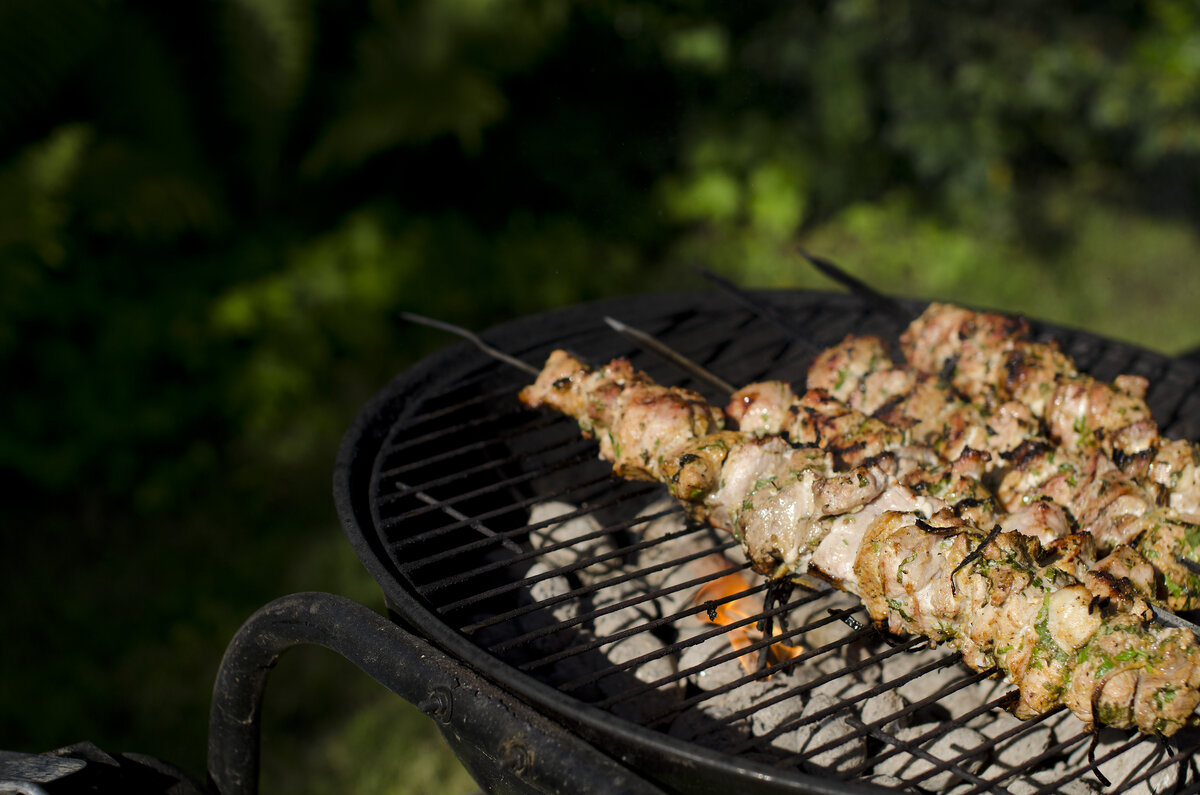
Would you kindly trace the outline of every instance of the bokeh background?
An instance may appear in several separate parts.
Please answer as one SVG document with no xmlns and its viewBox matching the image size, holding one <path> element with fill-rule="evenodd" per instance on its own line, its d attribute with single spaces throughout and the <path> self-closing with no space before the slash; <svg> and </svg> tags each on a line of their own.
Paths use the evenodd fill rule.
<svg viewBox="0 0 1200 795">
<path fill-rule="evenodd" d="M 274 596 L 300 589 L 331 589 L 379 607 L 380 598 L 341 537 L 329 490 L 336 442 L 361 405 L 396 372 L 448 339 L 397 321 L 397 310 L 411 309 L 479 329 L 532 311 L 613 294 L 705 287 L 690 266 L 703 265 L 746 285 L 831 287 L 794 254 L 797 243 L 838 262 L 883 291 L 1010 309 L 1176 353 L 1199 346 L 1200 14 L 1196 2 L 911 2 L 891 0 L 792 3 L 704 0 L 221 0 L 195 4 L 141 0 L 8 0 L 0 5 L 0 588 L 0 748 L 38 752 L 81 740 L 156 755 L 202 773 L 210 686 L 223 647 L 245 616 Z M 265 792 L 466 793 L 474 786 L 440 744 L 432 723 L 328 653 L 305 649 L 285 657 L 268 690 Z"/>
</svg>

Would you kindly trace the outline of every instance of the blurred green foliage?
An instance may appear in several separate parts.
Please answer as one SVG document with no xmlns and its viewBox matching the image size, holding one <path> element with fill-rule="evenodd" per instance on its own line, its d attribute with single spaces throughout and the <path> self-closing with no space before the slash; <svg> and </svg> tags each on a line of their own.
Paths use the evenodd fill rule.
<svg viewBox="0 0 1200 795">
<path fill-rule="evenodd" d="M 704 265 L 751 285 L 829 287 L 796 260 L 798 241 L 891 292 L 1009 308 L 1175 351 L 1200 343 L 1189 299 L 1200 294 L 1195 220 L 1200 183 L 1200 6 L 1178 0 L 1064 6 L 1027 1 L 944 4 L 858 0 L 793 4 L 699 0 L 229 0 L 183 5 L 134 0 L 12 0 L 0 6 L 0 455 L 6 511 L 2 678 L 25 685 L 0 699 L 0 747 L 39 750 L 86 738 L 202 767 L 207 693 L 223 644 L 247 612 L 285 590 L 316 587 L 376 598 L 338 536 L 326 485 L 336 443 L 361 403 L 395 372 L 446 339 L 395 322 L 403 307 L 473 326 L 607 294 L 701 286 L 688 266 Z M 317 790 L 355 775 L 343 759 L 394 718 L 369 689 L 282 709 L 270 736 L 321 769 L 310 776 Z M 268 777 L 295 792 L 296 776 L 268 761 Z"/>
</svg>

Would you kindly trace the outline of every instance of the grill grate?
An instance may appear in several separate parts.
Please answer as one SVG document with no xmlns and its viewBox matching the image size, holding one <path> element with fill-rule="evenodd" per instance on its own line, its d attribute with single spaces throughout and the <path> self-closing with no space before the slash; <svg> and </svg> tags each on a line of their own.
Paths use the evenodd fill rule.
<svg viewBox="0 0 1200 795">
<path fill-rule="evenodd" d="M 1168 773 L 1183 792 L 1199 789 L 1194 761 L 1200 737 L 1187 731 L 1168 742 L 1107 730 L 1094 737 L 1063 709 L 1028 722 L 1005 721 L 1002 707 L 1011 700 L 1005 685 L 959 665 L 957 653 L 928 649 L 924 640 L 884 638 L 866 624 L 866 611 L 835 591 L 798 589 L 785 599 L 724 625 L 704 624 L 704 616 L 751 599 L 773 604 L 768 585 L 751 573 L 732 540 L 683 520 L 680 509 L 663 504 L 660 486 L 616 481 L 571 420 L 522 409 L 514 396 L 528 378 L 462 344 L 392 385 L 385 435 L 373 462 L 369 499 L 374 528 L 397 576 L 397 585 L 420 609 L 393 608 L 434 635 L 481 650 L 491 675 L 520 689 L 525 676 L 551 687 L 565 697 L 707 749 L 769 767 L 781 787 L 797 769 L 888 786 L 970 793 L 1088 791 L 1098 779 L 1087 771 L 1123 769 L 1125 759 L 1146 757 L 1113 786 L 1158 786 Z M 718 403 L 721 397 L 670 365 L 643 354 L 600 322 L 605 313 L 642 328 L 729 381 L 739 384 L 769 376 L 801 382 L 811 346 L 825 347 L 851 332 L 889 334 L 890 320 L 850 296 L 779 292 L 763 296 L 809 333 L 805 342 L 788 341 L 774 326 L 713 296 L 656 298 L 588 306 L 499 328 L 488 341 L 524 360 L 538 365 L 554 347 L 565 347 L 596 364 L 624 355 L 661 382 L 689 386 Z M 1080 365 L 1103 379 L 1131 371 L 1153 379 L 1148 401 L 1169 434 L 1195 436 L 1200 424 L 1196 367 L 1124 345 L 1038 326 L 1037 335 L 1057 338 Z M 715 655 L 697 653 L 737 631 L 774 626 L 774 632 Z M 690 598 L 698 589 L 742 572 L 750 586 L 698 601 Z M 590 531 L 536 545 L 534 538 L 583 520 Z M 798 655 L 765 667 L 766 654 L 779 642 L 801 647 Z M 802 702 L 807 708 L 769 726 L 760 726 L 762 715 Z M 610 661 L 605 651 L 638 638 L 647 641 L 628 656 Z M 727 681 L 701 688 L 695 680 L 723 668 Z M 716 553 L 729 556 L 728 565 L 688 570 Z M 893 707 L 866 717 L 865 706 L 891 695 Z M 829 759 L 854 742 L 863 752 L 847 762 Z M 1000 721 L 1004 727 L 987 734 L 964 728 Z M 537 513 L 561 503 L 574 509 L 539 519 Z M 789 749 L 787 737 L 807 737 L 803 750 Z M 673 530 L 642 535 L 670 520 Z M 1098 737 L 1100 745 L 1089 761 L 1088 747 Z M 760 662 L 740 669 L 743 658 Z"/>
</svg>

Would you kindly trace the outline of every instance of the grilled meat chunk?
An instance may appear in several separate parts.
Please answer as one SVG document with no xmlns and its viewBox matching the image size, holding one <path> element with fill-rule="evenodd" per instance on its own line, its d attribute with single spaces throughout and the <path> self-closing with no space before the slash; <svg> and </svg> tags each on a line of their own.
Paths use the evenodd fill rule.
<svg viewBox="0 0 1200 795">
<path fill-rule="evenodd" d="M 786 435 L 793 443 L 816 445 L 831 452 L 842 467 L 856 466 L 885 452 L 897 450 L 905 445 L 905 436 L 902 431 L 852 408 L 822 389 L 811 389 L 799 398 L 785 382 L 770 381 L 751 384 L 733 393 L 725 411 L 730 421 L 741 430 L 759 435 Z"/>
<path fill-rule="evenodd" d="M 534 383 L 521 391 L 520 400 L 530 407 L 548 406 L 575 418 L 585 436 L 598 438 L 601 457 L 612 462 L 615 474 L 628 479 L 662 480 L 664 463 L 668 454 L 694 438 L 721 430 L 724 424 L 723 412 L 708 404 L 702 396 L 689 390 L 658 385 L 643 373 L 635 370 L 627 359 L 616 359 L 599 370 L 594 370 L 564 351 L 555 350 Z"/>
<path fill-rule="evenodd" d="M 915 513 L 884 512 L 868 530 L 854 562 L 861 596 L 872 618 L 891 632 L 921 634 L 961 650 L 965 663 L 979 671 L 996 667 L 1019 688 L 1016 716 L 1029 719 L 1063 703 L 1083 720 L 1168 736 L 1189 723 L 1200 696 L 1200 649 L 1187 632 L 1148 625 L 1135 614 L 1119 608 L 1107 615 L 1093 604 L 1093 593 L 1067 571 L 1038 563 L 1042 550 L 1035 540 L 1013 533 L 985 535 L 967 527 L 933 529 Z"/>
<path fill-rule="evenodd" d="M 849 401 L 849 405 L 905 431 L 909 443 L 926 445 L 948 460 L 955 460 L 968 448 L 989 451 L 998 463 L 999 456 L 1011 451 L 1024 441 L 1040 436 L 1040 425 L 1027 406 L 1015 401 L 1006 401 L 993 408 L 975 404 L 960 397 L 949 383 L 937 376 L 908 367 L 899 367 L 879 351 L 882 345 L 874 338 L 851 336 L 819 355 L 807 372 L 808 387 L 829 389 L 831 383 L 838 386 L 830 394 Z"/>
<path fill-rule="evenodd" d="M 986 405 L 998 404 L 995 394 L 1003 384 L 1004 367 L 1009 351 L 1028 334 L 1028 325 L 1023 319 L 992 313 L 978 313 L 947 304 L 932 304 L 900 337 L 901 348 L 907 361 L 916 369 L 929 374 L 940 375 L 954 388 L 964 393 L 989 398 L 978 401 Z"/>
</svg>

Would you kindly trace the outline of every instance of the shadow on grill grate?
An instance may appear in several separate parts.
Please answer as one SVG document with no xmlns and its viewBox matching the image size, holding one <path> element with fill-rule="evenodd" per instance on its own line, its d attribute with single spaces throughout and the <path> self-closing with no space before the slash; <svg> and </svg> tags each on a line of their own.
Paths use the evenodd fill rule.
<svg viewBox="0 0 1200 795">
<path fill-rule="evenodd" d="M 570 420 L 525 410 L 515 400 L 523 377 L 461 344 L 391 386 L 383 441 L 374 457 L 369 496 L 373 524 L 398 573 L 405 599 L 390 598 L 401 617 L 450 645 L 486 651 L 487 674 L 520 690 L 525 676 L 575 701 L 655 732 L 775 770 L 783 787 L 790 771 L 938 792 L 1094 792 L 1104 787 L 1152 792 L 1197 791 L 1197 733 L 1184 731 L 1167 743 L 1119 730 L 1090 733 L 1064 709 L 1022 723 L 1006 712 L 1011 689 L 1000 680 L 959 665 L 957 654 L 930 648 L 923 639 L 886 639 L 869 626 L 857 599 L 818 584 L 787 589 L 769 585 L 749 569 L 735 541 L 687 520 L 658 485 L 617 481 Z M 666 364 L 641 355 L 599 322 L 604 313 L 618 314 L 735 384 L 768 376 L 801 381 L 810 348 L 782 338 L 771 326 L 708 295 L 588 306 L 503 327 L 488 339 L 528 362 L 539 363 L 553 347 L 566 347 L 595 363 L 623 354 L 658 380 L 706 390 Z M 1131 371 L 1152 378 L 1148 401 L 1169 435 L 1195 437 L 1200 419 L 1195 367 L 1083 334 L 1053 330 L 1066 351 L 1100 378 Z M 791 293 L 770 298 L 811 334 L 810 343 L 827 346 L 851 331 L 885 333 L 890 326 L 850 297 Z"/>
</svg>

